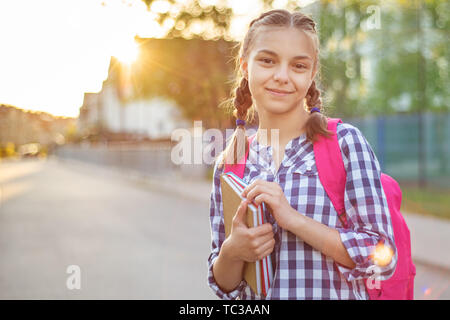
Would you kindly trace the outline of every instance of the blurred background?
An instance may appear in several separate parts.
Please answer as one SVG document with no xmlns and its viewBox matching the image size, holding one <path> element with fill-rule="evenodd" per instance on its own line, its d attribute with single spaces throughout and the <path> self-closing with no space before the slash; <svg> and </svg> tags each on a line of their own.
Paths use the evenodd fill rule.
<svg viewBox="0 0 450 320">
<path fill-rule="evenodd" d="M 411 230 L 413 257 L 417 270 L 415 299 L 450 299 L 450 253 L 447 247 L 450 240 L 450 146 L 449 31 L 450 3 L 444 0 L 327 1 L 255 0 L 135 0 L 27 1 L 0 2 L 0 299 L 216 299 L 207 285 L 207 260 L 210 250 L 209 207 L 212 171 L 212 163 L 174 163 L 171 157 L 177 142 L 172 133 L 181 128 L 190 134 L 191 158 L 202 159 L 212 142 L 203 132 L 208 129 L 218 129 L 225 137 L 226 129 L 234 129 L 234 117 L 222 106 L 229 97 L 235 74 L 235 58 L 250 21 L 266 10 L 277 8 L 304 11 L 316 20 L 321 43 L 319 84 L 327 114 L 355 125 L 363 132 L 375 152 L 383 171 L 399 181 L 403 194 L 402 211 Z M 247 128 L 257 128 L 257 118 Z M 74 274 L 68 266 L 79 266 Z"/>
</svg>

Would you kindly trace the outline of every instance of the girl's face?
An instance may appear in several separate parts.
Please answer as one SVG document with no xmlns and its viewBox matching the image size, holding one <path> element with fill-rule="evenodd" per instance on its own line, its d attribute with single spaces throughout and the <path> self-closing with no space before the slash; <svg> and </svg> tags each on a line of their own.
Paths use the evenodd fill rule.
<svg viewBox="0 0 450 320">
<path fill-rule="evenodd" d="M 241 68 L 249 83 L 249 88 L 258 113 L 268 115 L 281 115 L 303 106 L 303 101 L 316 73 L 315 54 L 313 41 L 305 33 L 295 28 L 275 27 L 261 27 L 257 34 L 247 59 L 241 59 Z"/>
</svg>

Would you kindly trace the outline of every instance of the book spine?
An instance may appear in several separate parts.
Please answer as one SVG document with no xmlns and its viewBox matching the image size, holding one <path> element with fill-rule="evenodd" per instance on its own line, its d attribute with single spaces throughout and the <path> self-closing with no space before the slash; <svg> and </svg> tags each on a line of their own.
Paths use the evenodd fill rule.
<svg viewBox="0 0 450 320">
<path fill-rule="evenodd" d="M 256 276 L 257 294 L 260 295 L 261 295 L 262 290 L 261 285 L 261 277 L 260 262 L 258 259 L 255 263 L 256 271 Z M 254 226 L 257 226 L 258 224 L 258 214 L 253 213 Z"/>
<path fill-rule="evenodd" d="M 264 295 L 267 295 L 267 293 L 270 287 L 269 274 L 269 269 L 267 256 L 262 259 L 263 264 L 262 262 L 263 271 L 262 274 L 263 274 L 263 278 L 262 280 L 264 284 Z M 263 204 L 262 204 L 258 206 L 258 211 L 261 222 L 261 224 L 264 224 L 265 222 L 263 208 Z"/>
</svg>

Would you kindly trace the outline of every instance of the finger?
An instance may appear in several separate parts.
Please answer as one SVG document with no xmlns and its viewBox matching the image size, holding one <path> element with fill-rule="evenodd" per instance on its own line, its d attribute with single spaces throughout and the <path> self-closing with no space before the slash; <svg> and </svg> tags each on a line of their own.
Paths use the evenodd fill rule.
<svg viewBox="0 0 450 320">
<path fill-rule="evenodd" d="M 257 206 L 258 206 L 263 202 L 270 206 L 275 198 L 275 197 L 271 195 L 266 193 L 261 193 L 263 194 L 260 194 L 254 198 L 253 203 Z"/>
<path fill-rule="evenodd" d="M 266 185 L 258 185 L 256 186 L 248 192 L 246 198 L 251 202 L 253 202 L 256 197 L 261 194 L 264 193 L 271 195 L 272 195 L 274 191 L 269 187 Z"/>
<path fill-rule="evenodd" d="M 257 185 L 258 180 L 257 180 L 253 182 L 242 191 L 241 196 L 246 197 L 249 191 L 253 189 L 255 185 L 256 183 Z"/>
<path fill-rule="evenodd" d="M 268 233 L 261 236 L 256 239 L 256 243 L 258 248 L 262 246 L 273 239 L 274 239 L 274 234 L 272 233 Z"/>
<path fill-rule="evenodd" d="M 258 255 L 257 260 L 261 260 L 266 257 L 272 253 L 274 248 L 273 247 L 269 249 L 262 253 L 263 254 Z"/>
<path fill-rule="evenodd" d="M 233 219 L 233 223 L 244 224 L 246 224 L 246 216 L 248 201 L 246 200 L 242 200 L 244 201 L 241 201 L 240 205 L 237 210 Z"/>
<path fill-rule="evenodd" d="M 248 186 L 247 186 L 241 194 L 242 196 L 246 197 L 246 196 L 252 189 L 258 185 L 263 185 L 269 183 L 271 183 L 270 182 L 260 179 L 258 179 L 254 181 Z"/>
<path fill-rule="evenodd" d="M 274 237 L 274 236 L 270 234 L 267 234 L 256 238 L 252 238 L 252 240 L 250 240 L 248 244 L 250 249 L 254 251 L 254 252 L 261 253 L 261 247 L 265 245 L 265 244 L 275 238 Z"/>
<path fill-rule="evenodd" d="M 273 228 L 271 224 L 269 223 L 265 223 L 263 224 L 252 228 L 251 230 L 254 237 L 259 237 L 263 236 L 267 234 L 272 234 L 273 236 Z"/>
<path fill-rule="evenodd" d="M 273 250 L 275 245 L 275 241 L 274 239 L 270 239 L 270 240 L 266 242 L 259 248 L 257 253 L 258 257 L 259 260 L 265 257 L 271 253 L 272 253 Z"/>
</svg>

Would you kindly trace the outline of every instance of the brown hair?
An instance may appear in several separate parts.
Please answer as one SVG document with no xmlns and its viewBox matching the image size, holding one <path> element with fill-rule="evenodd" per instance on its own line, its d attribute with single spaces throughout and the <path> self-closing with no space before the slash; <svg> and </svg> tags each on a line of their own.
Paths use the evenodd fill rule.
<svg viewBox="0 0 450 320">
<path fill-rule="evenodd" d="M 232 90 L 232 97 L 224 102 L 229 104 L 229 108 L 233 110 L 233 116 L 239 119 L 249 122 L 253 121 L 255 110 L 249 88 L 248 80 L 242 74 L 240 68 L 240 58 L 247 58 L 249 54 L 259 27 L 264 26 L 289 27 L 294 27 L 305 32 L 313 40 L 316 50 L 315 66 L 319 71 L 319 40 L 315 27 L 315 23 L 312 18 L 298 11 L 292 13 L 283 9 L 275 9 L 264 13 L 250 23 L 249 28 L 243 41 L 240 45 L 239 54 L 236 58 L 236 81 Z M 307 139 L 312 142 L 316 142 L 316 135 L 321 134 L 327 136 L 330 134 L 327 128 L 327 122 L 326 117 L 323 113 L 323 108 L 319 90 L 316 85 L 316 81 L 313 80 L 305 98 L 308 112 L 315 107 L 322 111 L 310 114 L 305 126 Z M 242 159 L 249 147 L 245 132 L 245 127 L 239 124 L 231 137 L 231 141 L 222 153 L 223 157 L 219 165 L 219 169 L 225 164 L 234 164 Z"/>
</svg>

